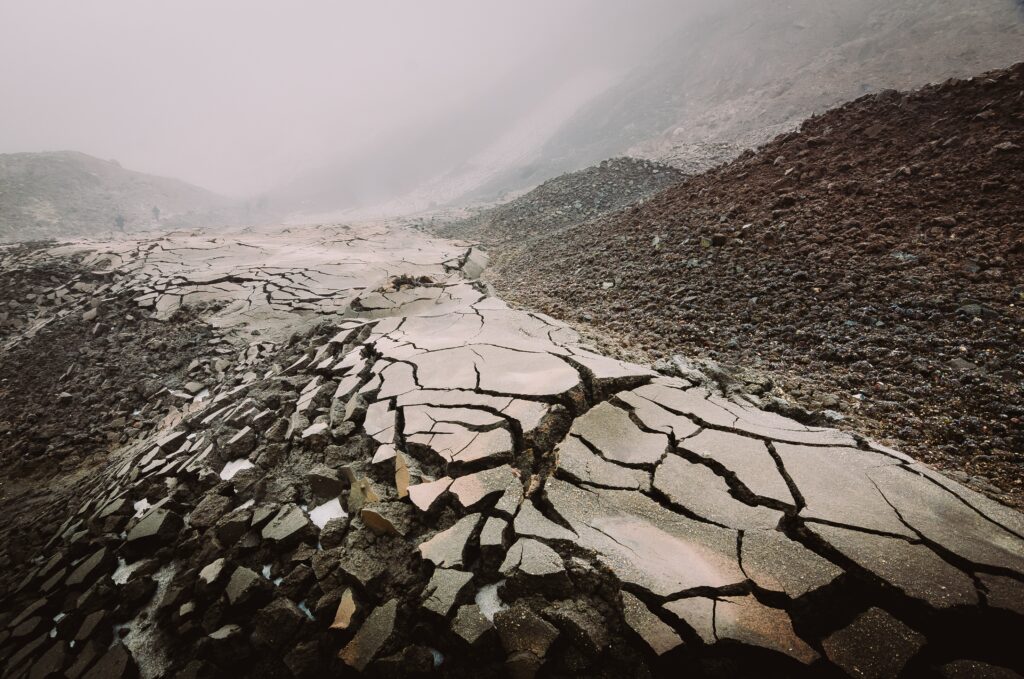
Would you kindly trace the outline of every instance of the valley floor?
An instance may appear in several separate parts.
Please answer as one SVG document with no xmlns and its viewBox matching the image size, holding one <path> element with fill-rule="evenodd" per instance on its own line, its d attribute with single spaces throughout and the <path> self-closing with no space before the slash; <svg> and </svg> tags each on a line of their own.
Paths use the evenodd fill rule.
<svg viewBox="0 0 1024 679">
<path fill-rule="evenodd" d="M 1024 625 L 1024 517 L 901 453 L 850 431 L 805 424 L 757 407 L 758 398 L 603 355 L 585 346 L 573 328 L 547 315 L 511 308 L 481 283 L 488 256 L 467 243 L 434 238 L 398 225 L 376 223 L 217 235 L 177 233 L 134 241 L 78 243 L 0 249 L 0 269 L 17 304 L 5 299 L 2 400 L 12 405 L 29 390 L 32 408 L 5 409 L 0 539 L 0 655 L 4 676 L 144 677 L 309 676 L 355 671 L 374 676 L 705 676 L 964 676 L 1024 670 L 1024 651 L 1006 633 Z M 34 378 L 11 390 L 14 356 Z"/>
</svg>

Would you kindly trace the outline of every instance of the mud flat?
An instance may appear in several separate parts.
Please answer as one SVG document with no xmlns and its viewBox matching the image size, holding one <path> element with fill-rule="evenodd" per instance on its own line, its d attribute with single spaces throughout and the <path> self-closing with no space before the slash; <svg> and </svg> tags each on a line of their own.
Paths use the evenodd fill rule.
<svg viewBox="0 0 1024 679">
<path fill-rule="evenodd" d="M 712 676 L 965 676 L 1024 670 L 1024 655 L 1009 633 L 1024 624 L 1024 518 L 902 454 L 849 431 L 807 426 L 700 385 L 592 352 L 568 325 L 545 315 L 512 309 L 478 281 L 488 256 L 478 249 L 383 223 L 218 236 L 177 234 L 141 241 L 83 242 L 7 253 L 7 269 L 71 260 L 80 279 L 103 278 L 95 289 L 57 294 L 66 281 L 38 294 L 54 302 L 26 312 L 26 328 L 9 337 L 6 351 L 95 309 L 88 323 L 103 323 L 108 309 L 164 324 L 191 307 L 222 364 L 196 357 L 191 385 L 159 389 L 148 397 L 160 416 L 114 440 L 94 467 L 75 476 L 40 472 L 3 499 L 0 647 L 5 675 L 96 677 L 317 676 L 348 671 L 375 676 L 678 676 L 684 669 Z"/>
</svg>

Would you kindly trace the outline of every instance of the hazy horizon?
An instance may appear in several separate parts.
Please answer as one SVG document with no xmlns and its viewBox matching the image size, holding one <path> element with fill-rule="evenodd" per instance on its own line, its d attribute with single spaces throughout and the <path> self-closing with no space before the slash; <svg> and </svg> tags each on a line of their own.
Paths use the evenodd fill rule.
<svg viewBox="0 0 1024 679">
<path fill-rule="evenodd" d="M 0 109 L 0 153 L 72 150 L 116 161 L 128 169 L 177 178 L 226 195 L 245 196 L 279 187 L 317 168 L 368 153 L 378 144 L 425 135 L 437 121 L 449 118 L 472 121 L 485 136 L 488 122 L 540 103 L 553 92 L 579 81 L 612 82 L 671 32 L 697 2 L 645 0 L 627 6 L 594 0 L 487 3 L 460 0 L 415 4 L 401 2 L 341 3 L 312 0 L 287 4 L 233 0 L 211 4 L 190 0 L 167 5 L 125 0 L 21 2 L 2 0 L 0 4 L 0 59 L 13 66 L 0 71 L 5 106 Z M 417 162 L 414 148 L 404 162 Z"/>
</svg>

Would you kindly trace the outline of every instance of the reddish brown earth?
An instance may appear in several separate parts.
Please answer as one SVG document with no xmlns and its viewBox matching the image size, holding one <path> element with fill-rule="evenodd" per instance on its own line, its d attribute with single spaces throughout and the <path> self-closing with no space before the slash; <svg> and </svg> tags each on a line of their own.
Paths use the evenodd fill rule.
<svg viewBox="0 0 1024 679">
<path fill-rule="evenodd" d="M 1024 101 L 1024 63 L 1008 69 L 903 94 L 891 91 L 865 97 L 807 121 L 801 128 L 723 166 L 669 188 L 643 204 L 570 228 L 538 232 L 498 251 L 493 280 L 502 296 L 626 341 L 627 348 L 653 359 L 677 353 L 766 371 L 786 397 L 811 408 L 839 410 L 850 425 L 873 434 L 1017 507 L 1024 506 Z"/>
</svg>

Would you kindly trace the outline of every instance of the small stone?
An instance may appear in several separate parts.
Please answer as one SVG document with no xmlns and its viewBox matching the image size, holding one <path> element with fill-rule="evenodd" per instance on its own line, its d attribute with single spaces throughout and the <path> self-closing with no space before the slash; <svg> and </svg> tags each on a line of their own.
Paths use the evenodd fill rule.
<svg viewBox="0 0 1024 679">
<path fill-rule="evenodd" d="M 263 539 L 272 541 L 281 546 L 289 545 L 299 541 L 315 540 L 315 529 L 307 516 L 297 505 L 289 504 L 281 507 L 277 514 L 262 530 Z"/>
<path fill-rule="evenodd" d="M 408 488 L 408 492 L 409 498 L 416 507 L 421 511 L 426 512 L 430 510 L 441 495 L 450 487 L 453 482 L 452 478 L 446 476 L 435 481 L 413 485 Z"/>
<path fill-rule="evenodd" d="M 246 509 L 232 511 L 219 519 L 215 526 L 215 532 L 219 541 L 224 545 L 228 547 L 233 546 L 246 532 L 249 528 L 250 522 L 253 518 L 253 511 Z"/>
<path fill-rule="evenodd" d="M 132 656 L 122 644 L 117 644 L 109 649 L 89 671 L 84 675 L 83 679 L 134 679 L 138 674 L 137 666 Z"/>
<path fill-rule="evenodd" d="M 207 635 L 209 639 L 219 642 L 227 641 L 236 638 L 240 638 L 242 634 L 242 628 L 236 624 L 229 624 L 221 627 Z"/>
<path fill-rule="evenodd" d="M 214 494 L 208 494 L 195 508 L 189 516 L 189 524 L 201 530 L 204 530 L 213 526 L 232 508 L 232 500 L 225 496 Z"/>
<path fill-rule="evenodd" d="M 224 447 L 223 454 L 227 459 L 245 458 L 255 449 L 257 441 L 256 432 L 250 427 L 246 426 L 235 434 L 232 438 L 228 440 Z"/>
<path fill-rule="evenodd" d="M 468 604 L 460 607 L 452 624 L 452 631 L 471 646 L 475 645 L 483 639 L 487 633 L 493 630 L 493 624 L 483 614 L 478 606 L 474 604 Z"/>
<path fill-rule="evenodd" d="M 72 639 L 77 643 L 81 643 L 90 639 L 99 631 L 101 632 L 97 636 L 98 641 L 105 642 L 109 640 L 106 633 L 104 633 L 104 629 L 108 622 L 109 614 L 106 610 L 99 610 L 91 613 L 85 617 Z"/>
<path fill-rule="evenodd" d="M 504 550 L 505 546 L 504 534 L 508 526 L 508 521 L 498 517 L 492 516 L 487 519 L 481 532 L 479 543 L 481 550 L 496 549 Z"/>
<path fill-rule="evenodd" d="M 347 516 L 333 518 L 327 522 L 321 530 L 320 535 L 320 543 L 324 549 L 332 549 L 342 544 L 349 528 L 351 517 Z"/>
<path fill-rule="evenodd" d="M 621 594 L 623 602 L 623 611 L 626 624 L 637 633 L 657 655 L 662 655 L 682 644 L 683 642 L 673 629 L 650 611 L 645 604 L 636 597 L 628 592 L 623 591 Z"/>
<path fill-rule="evenodd" d="M 200 393 L 205 389 L 205 385 L 199 382 L 194 381 L 190 381 L 185 384 L 183 388 L 187 392 L 193 395 L 196 395 Z"/>
<path fill-rule="evenodd" d="M 825 652 L 829 659 L 852 676 L 879 679 L 900 675 L 905 665 L 917 652 L 926 641 L 925 637 L 911 629 L 885 611 L 874 607 L 861 615 L 848 626 L 835 632 L 823 641 Z"/>
<path fill-rule="evenodd" d="M 223 574 L 226 561 L 223 556 L 208 564 L 199 571 L 199 579 L 208 585 L 212 585 L 218 581 Z"/>
<path fill-rule="evenodd" d="M 394 458 L 395 471 L 394 473 L 396 493 L 399 499 L 404 498 L 408 495 L 409 484 L 411 479 L 408 464 L 404 456 L 399 453 Z"/>
<path fill-rule="evenodd" d="M 379 502 L 381 498 L 374 488 L 372 482 L 365 477 L 361 477 L 352 482 L 347 501 L 347 509 L 350 514 L 354 514 L 360 511 L 364 505 Z"/>
<path fill-rule="evenodd" d="M 237 567 L 233 573 L 225 589 L 229 603 L 233 606 L 245 606 L 259 599 L 268 594 L 271 588 L 270 583 L 253 571 L 245 567 Z"/>
<path fill-rule="evenodd" d="M 319 646 L 316 640 L 301 642 L 285 655 L 283 662 L 294 677 L 308 677 L 314 675 L 324 664 L 319 654 Z"/>
<path fill-rule="evenodd" d="M 334 629 L 342 630 L 347 629 L 351 625 L 352 619 L 358 609 L 358 607 L 352 588 L 346 588 L 342 595 L 337 608 L 334 619 L 330 627 Z"/>
<path fill-rule="evenodd" d="M 595 656 L 601 653 L 610 643 L 610 637 L 602 615 L 584 600 L 562 600 L 543 610 L 543 615 L 557 626 L 563 636 L 569 638 L 578 647 Z"/>
<path fill-rule="evenodd" d="M 401 536 L 403 534 L 392 522 L 378 511 L 365 506 L 360 512 L 360 517 L 364 524 L 368 528 L 377 535 L 384 535 Z"/>
<path fill-rule="evenodd" d="M 255 613 L 254 618 L 254 627 L 251 638 L 253 643 L 258 646 L 274 648 L 281 648 L 292 639 L 306 620 L 305 614 L 290 600 L 286 597 L 278 596 L 275 600 Z"/>
<path fill-rule="evenodd" d="M 68 661 L 68 646 L 65 641 L 60 640 L 50 647 L 32 666 L 28 675 L 28 679 L 47 679 L 50 677 L 60 676 L 60 672 Z"/>
<path fill-rule="evenodd" d="M 86 584 L 90 584 L 99 574 L 102 569 L 113 562 L 113 557 L 105 547 L 98 550 L 78 565 L 65 580 L 65 585 L 69 587 L 74 587 Z"/>
<path fill-rule="evenodd" d="M 428 540 L 420 544 L 418 548 L 423 558 L 433 562 L 435 566 L 447 568 L 460 568 L 463 564 L 463 553 L 470 536 L 480 522 L 481 514 L 473 514 L 462 518 L 450 528 L 438 533 Z"/>
<path fill-rule="evenodd" d="M 368 617 L 351 641 L 343 648 L 338 657 L 347 665 L 361 672 L 367 667 L 391 636 L 394 630 L 398 604 L 398 599 L 391 599 L 386 603 L 376 608 Z"/>
<path fill-rule="evenodd" d="M 337 470 L 322 464 L 314 466 L 307 474 L 306 478 L 312 493 L 319 500 L 329 500 L 338 497 L 341 493 L 343 489 L 343 484 Z"/>
<path fill-rule="evenodd" d="M 542 660 L 559 633 L 558 629 L 525 606 L 518 605 L 497 612 L 494 617 L 494 625 L 500 637 L 503 646 L 510 655 L 519 652 L 527 652 L 536 658 Z"/>
<path fill-rule="evenodd" d="M 149 511 L 127 534 L 127 542 L 142 546 L 152 544 L 166 544 L 176 538 L 183 524 L 181 517 L 169 510 L 161 508 L 156 508 Z"/>
<path fill-rule="evenodd" d="M 423 607 L 443 617 L 447 617 L 473 577 L 472 573 L 451 569 L 437 568 L 434 572 L 423 593 Z"/>
</svg>

